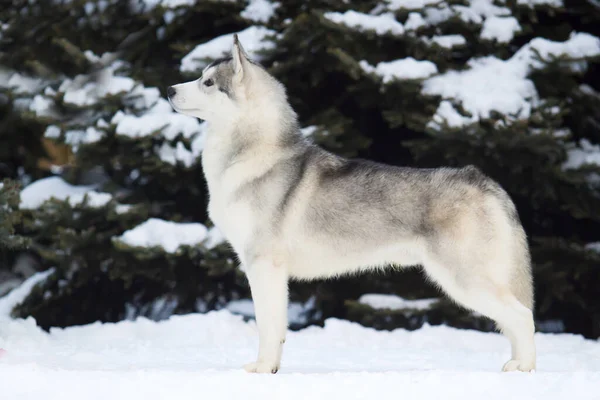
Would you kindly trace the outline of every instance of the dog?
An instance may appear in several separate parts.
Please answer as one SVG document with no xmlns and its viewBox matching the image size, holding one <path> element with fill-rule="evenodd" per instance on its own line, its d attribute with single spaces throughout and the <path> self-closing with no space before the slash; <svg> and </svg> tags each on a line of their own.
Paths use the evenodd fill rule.
<svg viewBox="0 0 600 400">
<path fill-rule="evenodd" d="M 209 191 L 209 216 L 236 252 L 248 279 L 254 304 L 259 336 L 258 359 L 244 367 L 248 372 L 275 373 L 279 370 L 287 329 L 288 279 L 309 280 L 380 268 L 421 265 L 428 277 L 460 305 L 493 319 L 511 342 L 512 357 L 503 367 L 504 371 L 533 371 L 536 363 L 533 311 L 533 286 L 528 243 L 514 204 L 501 186 L 474 167 L 426 169 L 390 166 L 364 160 L 345 159 L 321 149 L 301 134 L 296 114 L 289 104 L 284 86 L 258 64 L 249 59 L 235 34 L 231 56 L 213 62 L 206 67 L 199 79 L 168 87 L 168 98 L 175 111 L 205 120 L 208 124 L 202 164 Z"/>
</svg>

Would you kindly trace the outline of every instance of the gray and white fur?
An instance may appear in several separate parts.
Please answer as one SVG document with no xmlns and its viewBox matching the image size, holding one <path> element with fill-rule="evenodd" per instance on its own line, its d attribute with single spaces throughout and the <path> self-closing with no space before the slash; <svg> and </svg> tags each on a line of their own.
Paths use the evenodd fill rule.
<svg viewBox="0 0 600 400">
<path fill-rule="evenodd" d="M 236 252 L 248 277 L 254 303 L 259 334 L 258 359 L 244 367 L 248 372 L 273 373 L 278 371 L 287 330 L 288 279 L 308 280 L 379 268 L 421 265 L 428 276 L 459 304 L 493 319 L 512 344 L 512 356 L 502 370 L 532 371 L 535 367 L 532 273 L 526 236 L 511 199 L 499 185 L 472 166 L 464 168 L 415 169 L 389 166 L 367 161 L 345 159 L 325 151 L 303 137 L 283 86 L 263 68 L 249 60 L 236 36 L 231 56 L 207 66 L 199 79 L 168 88 L 169 100 L 176 111 L 206 120 L 209 125 L 202 161 L 210 195 L 209 215 Z"/>
</svg>

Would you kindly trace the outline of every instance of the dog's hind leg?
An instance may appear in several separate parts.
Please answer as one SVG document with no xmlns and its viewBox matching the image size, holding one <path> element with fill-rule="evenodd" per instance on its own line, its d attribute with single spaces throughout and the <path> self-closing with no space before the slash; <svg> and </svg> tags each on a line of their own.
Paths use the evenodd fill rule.
<svg viewBox="0 0 600 400">
<path fill-rule="evenodd" d="M 511 342 L 511 360 L 506 363 L 503 368 L 504 371 L 530 371 L 535 369 L 535 362 L 534 323 L 532 311 L 520 302 L 511 291 L 510 285 L 498 281 L 484 271 L 488 270 L 483 266 L 469 268 L 464 266 L 458 270 L 448 267 L 432 260 L 424 269 L 430 277 L 441 286 L 444 291 L 455 301 L 465 307 L 475 311 L 495 321 L 501 330 Z"/>
<path fill-rule="evenodd" d="M 288 274 L 284 267 L 270 260 L 261 258 L 251 263 L 246 272 L 251 289 L 259 335 L 259 349 L 257 361 L 244 366 L 247 372 L 264 373 L 275 373 L 279 370 L 283 346 L 287 329 L 288 280 Z"/>
</svg>

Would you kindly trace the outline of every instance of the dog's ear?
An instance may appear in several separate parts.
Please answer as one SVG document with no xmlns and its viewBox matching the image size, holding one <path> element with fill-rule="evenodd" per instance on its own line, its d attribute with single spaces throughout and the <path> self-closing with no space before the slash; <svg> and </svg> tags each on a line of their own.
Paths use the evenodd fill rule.
<svg viewBox="0 0 600 400">
<path fill-rule="evenodd" d="M 237 80 L 240 81 L 243 79 L 245 71 L 247 70 L 247 66 L 249 62 L 247 55 L 242 46 L 238 38 L 237 34 L 234 34 L 233 39 L 233 44 L 232 53 L 234 74 Z"/>
</svg>

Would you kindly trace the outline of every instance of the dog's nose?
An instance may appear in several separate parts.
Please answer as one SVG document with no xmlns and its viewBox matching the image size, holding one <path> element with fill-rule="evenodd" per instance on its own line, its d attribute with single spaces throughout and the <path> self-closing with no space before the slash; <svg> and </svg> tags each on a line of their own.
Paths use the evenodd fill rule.
<svg viewBox="0 0 600 400">
<path fill-rule="evenodd" d="M 176 93 L 176 89 L 171 86 L 167 88 L 167 93 L 168 97 L 173 97 Z"/>
</svg>

